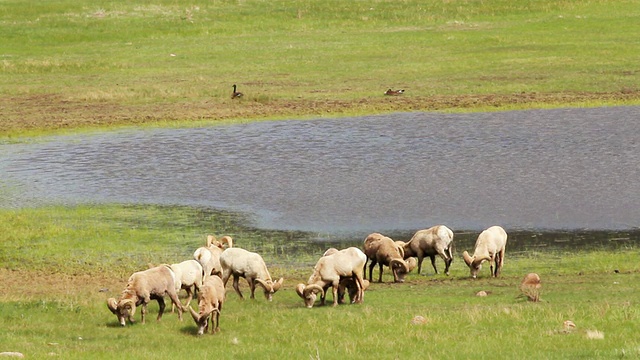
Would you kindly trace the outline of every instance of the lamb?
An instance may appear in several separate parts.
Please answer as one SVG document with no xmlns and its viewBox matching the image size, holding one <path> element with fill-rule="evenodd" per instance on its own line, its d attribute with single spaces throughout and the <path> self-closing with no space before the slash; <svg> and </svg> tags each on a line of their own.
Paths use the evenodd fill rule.
<svg viewBox="0 0 640 360">
<path fill-rule="evenodd" d="M 196 312 L 190 305 L 188 308 L 198 328 L 197 334 L 200 335 L 208 331 L 209 325 L 209 316 L 211 319 L 211 327 L 212 335 L 220 331 L 219 320 L 226 294 L 226 290 L 222 281 L 219 276 L 210 276 L 204 283 L 198 295 L 198 304 L 199 312 Z"/>
<path fill-rule="evenodd" d="M 338 293 L 338 303 L 343 305 L 345 295 L 348 293 L 350 299 L 350 303 L 352 304 L 356 303 L 357 299 L 358 292 L 357 281 L 354 280 L 353 277 L 346 277 L 341 280 L 339 284 Z M 364 293 L 369 287 L 370 283 L 367 279 L 363 279 L 362 292 L 362 297 L 361 302 L 364 302 Z"/>
<path fill-rule="evenodd" d="M 202 266 L 205 274 L 205 278 L 211 275 L 220 275 L 222 271 L 219 258 L 224 250 L 224 244 L 226 243 L 228 248 L 233 247 L 233 239 L 229 236 L 223 236 L 219 241 L 212 235 L 208 235 L 206 246 L 196 249 L 193 255 L 195 260 L 199 262 Z"/>
<path fill-rule="evenodd" d="M 268 301 L 272 301 L 272 295 L 281 288 L 284 280 L 282 277 L 275 284 L 271 277 L 264 261 L 260 255 L 240 248 L 227 248 L 220 256 L 220 261 L 222 268 L 222 279 L 225 287 L 230 276 L 233 275 L 234 279 L 233 286 L 240 298 L 244 298 L 239 288 L 239 277 L 244 277 L 247 281 L 249 285 L 251 293 L 250 299 L 255 299 L 254 294 L 256 283 L 264 288 L 264 294 Z"/>
<path fill-rule="evenodd" d="M 355 283 L 355 294 L 352 300 L 357 303 L 362 303 L 363 299 L 363 292 L 365 288 L 363 270 L 367 259 L 365 254 L 359 249 L 355 247 L 352 247 L 339 251 L 332 250 L 328 251 L 329 255 L 322 256 L 315 265 L 314 270 L 306 285 L 301 283 L 296 286 L 296 292 L 304 301 L 307 308 L 312 308 L 319 292 L 321 295 L 321 304 L 324 305 L 325 299 L 326 289 L 332 286 L 333 298 L 333 306 L 337 306 L 339 298 L 338 292 L 340 286 L 340 282 L 346 279 L 352 279 Z M 346 289 L 348 284 L 344 284 Z"/>
<path fill-rule="evenodd" d="M 443 225 L 439 225 L 426 229 L 417 231 L 408 243 L 404 243 L 397 241 L 397 243 L 403 246 L 404 252 L 404 260 L 413 257 L 417 257 L 418 270 L 418 274 L 421 274 L 421 266 L 425 256 L 430 257 L 432 265 L 436 274 L 439 273 L 436 266 L 435 259 L 437 254 L 444 260 L 445 266 L 445 274 L 449 276 L 449 269 L 453 259 L 453 232 L 447 227 Z"/>
<path fill-rule="evenodd" d="M 156 321 L 160 321 L 165 308 L 164 296 L 168 295 L 173 303 L 178 307 L 178 315 L 180 320 L 182 320 L 182 307 L 178 298 L 175 286 L 175 275 L 170 266 L 165 264 L 132 274 L 128 280 L 127 285 L 118 301 L 114 298 L 107 299 L 107 305 L 110 311 L 117 316 L 121 326 L 125 326 L 127 318 L 131 324 L 137 307 L 142 304 L 141 321 L 144 325 L 147 311 L 147 305 L 152 299 L 157 301 L 159 305 L 159 312 Z"/>
<path fill-rule="evenodd" d="M 187 299 L 184 305 L 188 305 L 191 301 L 193 297 L 194 291 L 198 291 L 202 285 L 204 276 L 203 269 L 200 263 L 195 260 L 187 260 L 180 263 L 170 265 L 171 268 L 175 275 L 175 284 L 176 294 L 183 288 L 187 293 Z M 172 312 L 174 312 L 175 304 L 172 304 Z"/>
<path fill-rule="evenodd" d="M 499 226 L 493 226 L 483 231 L 479 236 L 475 245 L 475 249 L 473 257 L 469 256 L 468 252 L 464 250 L 463 257 L 465 262 L 470 269 L 471 275 L 475 279 L 480 270 L 484 261 L 489 261 L 491 268 L 491 276 L 498 277 L 503 265 L 506 245 L 507 241 L 507 234 L 503 228 Z M 494 269 L 495 262 L 495 271 Z"/>
<path fill-rule="evenodd" d="M 379 264 L 379 278 L 378 282 L 382 282 L 383 265 L 389 266 L 394 276 L 394 282 L 404 282 L 404 277 L 412 270 L 404 259 L 404 251 L 403 247 L 397 244 L 391 239 L 379 233 L 373 233 L 368 235 L 364 242 L 364 252 L 371 263 L 369 269 L 369 281 L 372 281 L 372 272 L 376 264 Z"/>
</svg>

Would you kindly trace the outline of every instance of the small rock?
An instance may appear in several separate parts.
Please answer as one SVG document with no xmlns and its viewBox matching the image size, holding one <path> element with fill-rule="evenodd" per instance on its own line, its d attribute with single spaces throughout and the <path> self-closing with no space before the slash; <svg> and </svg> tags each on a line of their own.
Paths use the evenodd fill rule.
<svg viewBox="0 0 640 360">
<path fill-rule="evenodd" d="M 572 330 L 576 328 L 576 326 L 574 322 L 570 320 L 565 320 L 563 324 L 564 329 L 568 331 Z"/>
<path fill-rule="evenodd" d="M 11 357 L 24 358 L 24 354 L 23 354 L 19 352 L 0 352 L 0 357 Z"/>
<path fill-rule="evenodd" d="M 480 290 L 482 291 L 477 292 L 475 295 L 479 297 L 484 297 L 488 296 L 488 293 L 486 291 Z"/>
<path fill-rule="evenodd" d="M 427 320 L 422 316 L 418 316 L 420 315 L 416 316 L 411 320 L 411 324 L 415 325 L 419 325 L 426 324 Z"/>
</svg>

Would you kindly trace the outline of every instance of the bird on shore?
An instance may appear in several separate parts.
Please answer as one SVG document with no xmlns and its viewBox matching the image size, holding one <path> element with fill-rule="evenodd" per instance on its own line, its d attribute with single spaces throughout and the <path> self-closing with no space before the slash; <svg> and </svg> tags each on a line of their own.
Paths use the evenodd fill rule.
<svg viewBox="0 0 640 360">
<path fill-rule="evenodd" d="M 235 83 L 233 86 L 233 91 L 231 97 L 233 99 L 239 98 L 243 96 L 244 94 L 240 92 L 237 91 L 237 86 Z"/>
<path fill-rule="evenodd" d="M 390 88 L 386 91 L 385 91 L 384 95 L 393 96 L 401 95 L 403 94 L 405 90 L 403 89 L 397 90 L 393 90 Z"/>
</svg>

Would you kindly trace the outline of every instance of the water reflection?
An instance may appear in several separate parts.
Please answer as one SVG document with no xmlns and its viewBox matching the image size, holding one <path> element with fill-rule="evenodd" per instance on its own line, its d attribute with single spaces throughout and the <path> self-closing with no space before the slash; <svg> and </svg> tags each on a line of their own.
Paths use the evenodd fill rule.
<svg viewBox="0 0 640 360">
<path fill-rule="evenodd" d="M 629 229 L 640 226 L 640 131 L 638 107 L 617 107 L 611 108 L 544 110 L 473 114 L 414 113 L 339 119 L 269 122 L 191 129 L 134 130 L 56 138 L 45 143 L 2 145 L 0 157 L 0 207 L 61 203 L 112 202 L 191 205 L 243 211 L 254 215 L 255 225 L 261 228 L 303 230 L 333 233 L 391 230 L 415 230 L 443 222 L 453 229 L 480 229 L 496 223 L 511 229 Z"/>
</svg>

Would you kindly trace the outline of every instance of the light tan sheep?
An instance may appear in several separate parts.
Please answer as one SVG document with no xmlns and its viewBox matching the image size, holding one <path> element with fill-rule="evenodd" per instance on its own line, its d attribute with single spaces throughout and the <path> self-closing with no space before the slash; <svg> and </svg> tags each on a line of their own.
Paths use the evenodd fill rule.
<svg viewBox="0 0 640 360">
<path fill-rule="evenodd" d="M 428 256 L 430 258 L 435 274 L 439 273 L 437 269 L 435 259 L 437 254 L 444 260 L 445 266 L 445 274 L 449 276 L 449 270 L 450 266 L 453 261 L 453 232 L 447 227 L 443 225 L 438 225 L 427 229 L 417 231 L 407 243 L 395 242 L 402 245 L 404 250 L 404 258 L 407 259 L 413 257 L 417 257 L 418 270 L 418 274 L 421 274 L 421 266 L 424 258 Z"/>
<path fill-rule="evenodd" d="M 499 226 L 493 226 L 483 231 L 479 236 L 475 244 L 474 256 L 470 256 L 468 252 L 464 250 L 463 257 L 465 262 L 470 269 L 471 275 L 475 279 L 480 270 L 484 261 L 490 261 L 491 276 L 498 277 L 503 265 L 506 245 L 507 241 L 507 234 L 503 228 Z"/>
<path fill-rule="evenodd" d="M 222 271 L 219 258 L 222 253 L 225 249 L 225 243 L 227 248 L 233 247 L 233 239 L 229 236 L 223 236 L 219 241 L 212 235 L 208 235 L 206 245 L 197 249 L 196 250 L 193 255 L 195 260 L 201 264 L 205 273 L 205 278 L 211 275 L 221 275 Z"/>
<path fill-rule="evenodd" d="M 404 282 L 405 275 L 411 271 L 404 259 L 404 249 L 390 238 L 378 233 L 372 233 L 365 238 L 364 243 L 364 252 L 371 263 L 369 267 L 369 281 L 372 281 L 372 272 L 376 264 L 379 264 L 379 278 L 378 282 L 382 282 L 383 266 L 389 266 L 394 276 L 394 282 Z"/>
<path fill-rule="evenodd" d="M 319 293 L 321 296 L 321 303 L 323 306 L 325 302 L 326 290 L 332 286 L 333 298 L 333 306 L 337 306 L 339 298 L 338 291 L 341 281 L 346 278 L 351 278 L 356 284 L 357 289 L 354 298 L 354 302 L 361 303 L 363 298 L 363 290 L 364 286 L 363 271 L 366 261 L 366 256 L 359 248 L 352 247 L 339 251 L 332 251 L 327 255 L 320 258 L 314 267 L 314 271 L 310 277 L 306 285 L 301 283 L 296 286 L 296 292 L 305 301 L 305 307 L 312 308 Z"/>
<path fill-rule="evenodd" d="M 185 306 L 189 304 L 193 297 L 194 292 L 199 291 L 199 290 L 203 283 L 204 274 L 202 266 L 195 260 L 187 260 L 180 263 L 172 264 L 170 266 L 175 275 L 175 280 L 176 294 L 183 288 L 187 293 L 187 299 L 185 302 Z M 172 314 L 175 309 L 175 304 L 172 304 Z"/>
<path fill-rule="evenodd" d="M 173 303 L 178 307 L 178 315 L 180 320 L 182 320 L 182 307 L 179 301 L 175 287 L 175 275 L 168 264 L 159 266 L 132 274 L 128 280 L 127 286 L 123 291 L 119 300 L 112 298 L 107 299 L 107 305 L 110 311 L 116 315 L 121 326 L 125 326 L 127 318 L 133 324 L 136 306 L 142 305 L 141 316 L 141 322 L 145 324 L 145 316 L 147 312 L 147 305 L 152 300 L 156 300 L 159 305 L 159 312 L 156 320 L 160 321 L 165 308 L 164 296 L 168 295 Z"/>
<path fill-rule="evenodd" d="M 268 301 L 272 301 L 272 295 L 281 288 L 284 279 L 280 278 L 277 282 L 273 282 L 266 265 L 260 255 L 240 248 L 235 247 L 226 249 L 220 256 L 220 261 L 222 268 L 222 280 L 225 285 L 232 274 L 234 278 L 233 286 L 238 295 L 242 298 L 244 298 L 239 288 L 239 278 L 242 277 L 246 279 L 249 285 L 251 293 L 250 299 L 255 299 L 254 293 L 256 284 L 262 286 L 264 290 L 264 294 Z"/>
<path fill-rule="evenodd" d="M 211 323 L 211 329 L 212 335 L 220 331 L 219 320 L 222 309 L 226 296 L 226 291 L 222 280 L 217 276 L 210 276 L 205 281 L 198 295 L 198 304 L 199 312 L 197 312 L 189 305 L 189 310 L 198 328 L 197 333 L 199 336 L 208 331 L 209 325 L 209 316 Z"/>
</svg>

